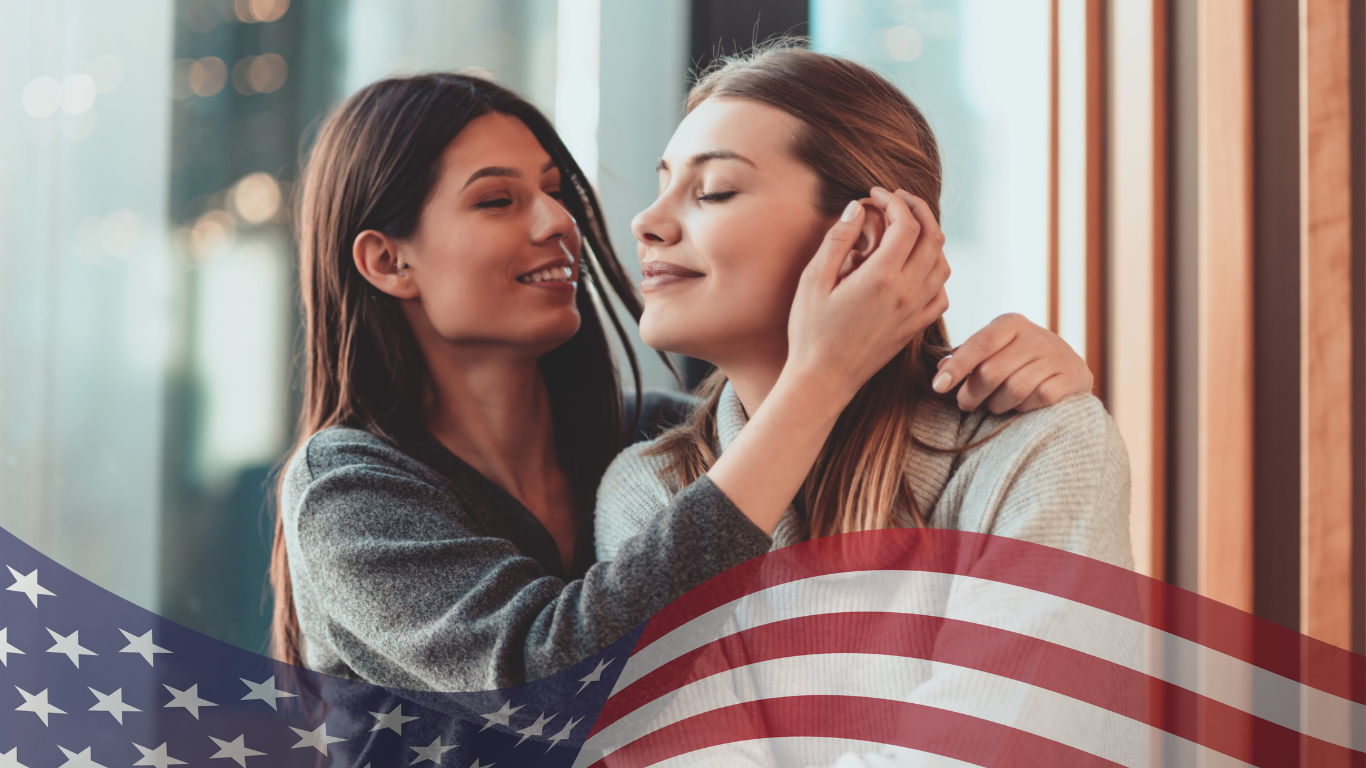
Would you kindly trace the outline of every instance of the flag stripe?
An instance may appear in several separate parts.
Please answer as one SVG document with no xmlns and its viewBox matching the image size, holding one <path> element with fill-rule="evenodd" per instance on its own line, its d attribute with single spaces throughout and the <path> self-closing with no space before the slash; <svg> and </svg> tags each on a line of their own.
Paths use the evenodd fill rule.
<svg viewBox="0 0 1366 768">
<path fill-rule="evenodd" d="M 1366 704 L 1366 685 L 1358 689 L 1352 681 L 1366 679 L 1366 659 L 1218 602 L 1110 564 L 1042 545 L 985 534 L 927 529 L 872 531 L 826 537 L 788 546 L 735 567 L 689 591 L 653 617 L 646 626 L 636 647 L 639 652 L 696 618 L 747 595 L 790 581 L 854 570 L 910 570 L 972 576 L 1050 594 L 1119 615 L 1201 645 L 1299 683 L 1359 704 Z M 1308 655 L 1323 661 L 1304 670 L 1299 660 Z"/>
<path fill-rule="evenodd" d="M 1316 739 L 1345 748 L 1363 749 L 1366 732 L 1352 724 L 1366 724 L 1366 707 L 1296 683 L 1213 650 L 1097 608 L 1008 584 L 935 572 L 894 571 L 848 572 L 783 583 L 762 592 L 751 594 L 685 624 L 631 657 L 593 733 L 621 717 L 634 700 L 619 698 L 639 680 L 743 626 L 823 614 L 834 611 L 876 611 L 951 618 L 1022 635 L 1112 662 L 1294 731 L 1302 731 Z M 1127 652 L 1128 639 L 1140 634 L 1157 655 Z M 1300 701 L 1310 710 L 1327 716 L 1301 718 Z M 840 643 L 841 630 L 822 636 L 824 642 Z M 1071 631 L 1080 625 L 1088 631 Z"/>
<path fill-rule="evenodd" d="M 664 665 L 612 696 L 595 726 L 595 733 L 604 730 L 642 706 L 704 678 L 772 659 L 833 653 L 871 654 L 924 659 L 987 672 L 1058 693 L 1109 710 L 1248 763 L 1254 761 L 1253 746 L 1237 737 L 1254 729 L 1258 732 L 1257 756 L 1294 763 L 1301 745 L 1301 734 L 1292 728 L 1257 717 L 1184 688 L 1150 677 L 1123 665 L 1042 640 L 978 624 L 930 616 L 884 613 L 835 613 L 781 620 L 723 637 Z M 1140 704 L 1147 686 L 1156 686 L 1149 691 L 1183 712 L 1202 712 L 1199 727 L 1196 718 L 1165 719 Z M 1352 753 L 1349 747 L 1304 737 L 1318 745 L 1321 752 L 1346 760 Z M 930 653 L 914 637 L 939 636 Z"/>
<path fill-rule="evenodd" d="M 1007 764 L 1024 768 L 1116 768 L 1122 765 L 1061 743 L 983 719 L 917 704 L 854 696 L 801 696 L 768 698 L 712 710 L 663 727 L 592 764 L 596 768 L 643 767 L 704 748 L 756 739 L 752 723 L 763 722 L 765 738 L 800 737 L 855 739 L 917 750 L 979 765 Z"/>
<path fill-rule="evenodd" d="M 937 663 L 933 678 L 918 686 L 909 681 L 925 676 L 930 664 L 918 659 L 862 654 L 825 654 L 811 657 L 793 657 L 764 661 L 697 681 L 639 709 L 588 740 L 587 745 L 608 754 L 658 729 L 714 709 L 771 697 L 836 696 L 879 699 L 924 705 L 982 719 L 1044 737 L 1119 762 L 1128 761 L 1157 730 L 1124 716 L 1057 693 L 989 673 Z M 772 736 L 764 722 L 747 723 L 751 738 Z"/>
</svg>

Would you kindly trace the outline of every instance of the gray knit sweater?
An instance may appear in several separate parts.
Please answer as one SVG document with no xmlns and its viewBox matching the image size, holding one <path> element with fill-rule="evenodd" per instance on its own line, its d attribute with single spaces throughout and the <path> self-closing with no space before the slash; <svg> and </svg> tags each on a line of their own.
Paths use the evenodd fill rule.
<svg viewBox="0 0 1366 768">
<path fill-rule="evenodd" d="M 291 579 L 309 667 L 328 674 L 401 689 L 454 692 L 497 689 L 550 675 L 604 648 L 689 589 L 721 571 L 769 550 L 772 541 L 709 482 L 702 480 L 661 507 L 651 507 L 651 521 L 639 531 L 641 544 L 611 563 L 583 564 L 581 579 L 565 573 L 554 539 L 524 505 L 442 446 L 425 430 L 401 436 L 397 446 L 358 429 L 328 428 L 313 435 L 291 461 L 284 477 L 282 508 Z"/>
</svg>

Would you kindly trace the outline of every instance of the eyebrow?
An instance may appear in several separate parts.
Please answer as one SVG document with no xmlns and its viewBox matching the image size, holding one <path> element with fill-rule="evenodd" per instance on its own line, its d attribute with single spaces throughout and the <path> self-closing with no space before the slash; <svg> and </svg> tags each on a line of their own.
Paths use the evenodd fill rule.
<svg viewBox="0 0 1366 768">
<path fill-rule="evenodd" d="M 735 152 L 728 150 L 713 150 L 695 154 L 686 161 L 687 166 L 697 167 L 713 160 L 733 160 L 745 163 L 757 169 L 755 163 L 747 158 Z M 669 170 L 668 163 L 662 158 L 657 162 L 656 172 Z"/>
<path fill-rule="evenodd" d="M 462 188 L 462 190 L 481 178 L 494 177 L 521 178 L 521 173 L 518 169 L 502 166 L 490 166 L 481 169 L 473 173 Z M 555 161 L 552 159 L 541 168 L 542 175 L 556 166 Z"/>
</svg>

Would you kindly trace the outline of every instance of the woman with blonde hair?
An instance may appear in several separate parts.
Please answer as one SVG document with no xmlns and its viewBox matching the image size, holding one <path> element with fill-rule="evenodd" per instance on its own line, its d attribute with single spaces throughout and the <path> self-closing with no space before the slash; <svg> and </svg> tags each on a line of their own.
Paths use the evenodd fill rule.
<svg viewBox="0 0 1366 768">
<path fill-rule="evenodd" d="M 873 188 L 873 198 L 852 212 L 862 229 L 861 240 L 842 272 L 856 276 L 862 251 L 875 248 L 893 223 L 876 204 L 898 197 L 938 219 L 942 169 L 935 138 L 924 115 L 892 83 L 861 64 L 784 43 L 725 61 L 693 86 L 685 116 L 659 162 L 659 198 L 633 221 L 644 278 L 641 336 L 649 346 L 710 361 L 718 368 L 699 390 L 703 401 L 686 422 L 651 441 L 627 448 L 609 467 L 598 492 L 596 551 L 600 560 L 638 556 L 639 534 L 672 499 L 727 455 L 747 422 L 764 413 L 788 354 L 783 328 L 797 310 L 791 302 L 812 246 L 852 199 Z M 1131 570 L 1128 516 L 1129 474 L 1126 451 L 1114 423 L 1096 397 L 1083 393 L 1031 413 L 961 412 L 939 379 L 950 348 L 942 319 L 926 326 L 845 405 L 795 499 L 773 530 L 774 549 L 815 538 L 881 529 L 931 527 L 1032 541 Z M 946 691 L 971 692 L 955 674 L 918 667 L 904 682 L 933 701 Z M 1057 614 L 1025 604 L 1002 604 L 990 609 L 1032 627 L 1059 620 Z M 1133 733 L 1122 728 L 1100 731 L 1110 760 L 1133 753 Z M 755 760 L 783 765 L 812 765 L 830 756 L 800 751 Z M 1015 375 L 1027 380 L 1032 365 L 1026 362 Z M 1116 640 L 1132 652 L 1132 636 Z"/>
</svg>

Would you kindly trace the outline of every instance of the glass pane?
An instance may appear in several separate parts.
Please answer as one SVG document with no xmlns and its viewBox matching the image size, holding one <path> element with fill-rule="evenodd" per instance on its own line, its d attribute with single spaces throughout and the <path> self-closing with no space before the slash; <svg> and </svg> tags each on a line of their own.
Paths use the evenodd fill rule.
<svg viewBox="0 0 1366 768">
<path fill-rule="evenodd" d="M 951 305 L 946 317 L 952 339 L 957 344 L 1001 313 L 1019 311 L 1040 325 L 1046 321 L 1046 267 L 1048 144 L 1048 1 L 1041 0 L 811 0 L 813 48 L 873 66 L 899 86 L 924 111 L 939 141 L 945 176 L 941 203 L 947 255 L 954 273 L 947 287 Z"/>
</svg>

